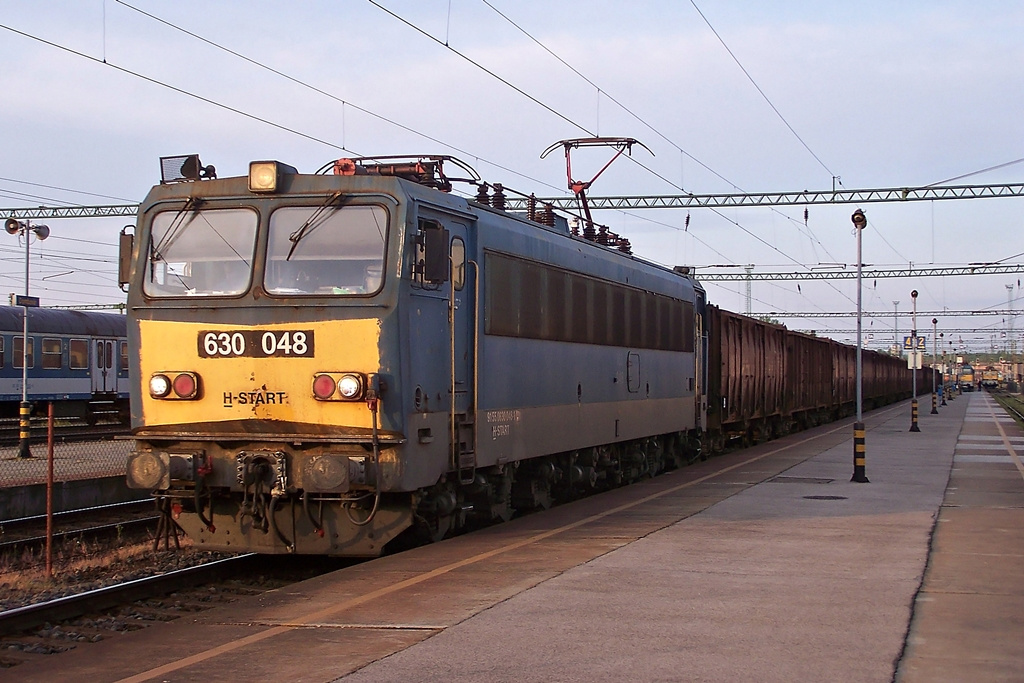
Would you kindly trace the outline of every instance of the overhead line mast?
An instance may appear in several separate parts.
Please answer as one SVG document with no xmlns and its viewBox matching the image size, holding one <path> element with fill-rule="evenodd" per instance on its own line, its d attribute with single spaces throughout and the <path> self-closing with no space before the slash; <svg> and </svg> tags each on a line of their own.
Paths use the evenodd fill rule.
<svg viewBox="0 0 1024 683">
<path fill-rule="evenodd" d="M 962 199 L 976 199 L 1024 196 L 1024 183 L 1007 184 L 916 187 L 760 193 L 657 195 L 587 196 L 590 209 L 701 208 L 715 208 L 856 203 L 890 203 Z M 0 208 L 0 215 L 20 219 L 73 218 L 90 218 L 116 216 L 134 216 L 138 210 L 138 203 L 122 205 Z M 556 209 L 571 210 L 577 208 L 578 200 L 576 196 L 536 197 L 535 201 L 550 204 Z M 506 199 L 506 208 L 511 211 L 525 211 L 528 203 L 528 198 L 510 197 Z"/>
</svg>

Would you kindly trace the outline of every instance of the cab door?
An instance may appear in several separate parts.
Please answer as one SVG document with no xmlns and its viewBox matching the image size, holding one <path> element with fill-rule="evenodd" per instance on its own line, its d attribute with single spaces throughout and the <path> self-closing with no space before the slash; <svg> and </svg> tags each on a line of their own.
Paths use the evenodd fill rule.
<svg viewBox="0 0 1024 683">
<path fill-rule="evenodd" d="M 449 290 L 450 358 L 451 394 L 453 398 L 451 420 L 451 438 L 453 462 L 462 483 L 470 483 L 475 476 L 476 460 L 476 380 L 475 365 L 476 339 L 475 284 L 476 280 L 475 263 L 469 256 L 469 229 L 465 224 L 454 222 L 449 225 L 450 234 L 449 255 L 451 277 Z"/>
</svg>

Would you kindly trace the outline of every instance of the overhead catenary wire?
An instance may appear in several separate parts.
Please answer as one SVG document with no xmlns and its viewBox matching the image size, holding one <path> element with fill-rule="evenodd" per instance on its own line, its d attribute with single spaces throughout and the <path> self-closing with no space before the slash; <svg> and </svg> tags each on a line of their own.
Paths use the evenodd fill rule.
<svg viewBox="0 0 1024 683">
<path fill-rule="evenodd" d="M 502 11 L 497 8 L 488 0 L 480 1 L 555 59 L 608 99 L 667 143 L 717 177 L 740 191 L 744 190 L 687 151 L 649 122 L 596 83 Z M 685 187 L 670 180 L 630 155 L 627 159 L 682 192 L 686 192 Z M 813 246 L 816 242 L 834 261 L 835 259 L 807 225 L 805 216 L 806 235 Z M 800 222 L 771 206 L 771 210 L 792 222 L 800 229 Z"/>
<path fill-rule="evenodd" d="M 822 168 L 828 172 L 834 181 L 839 178 L 818 156 L 796 131 L 754 79 L 699 7 L 694 0 L 689 0 L 694 8 L 737 65 L 762 97 L 785 125 L 807 151 L 818 163 Z"/>
<path fill-rule="evenodd" d="M 367 0 L 368 2 L 407 26 L 458 56 L 489 75 L 538 104 L 547 110 L 591 136 L 593 132 L 530 95 L 521 89 L 463 53 L 453 48 L 407 19 L 380 4 L 375 0 Z M 750 236 L 797 264 L 802 265 L 799 261 L 756 235 L 738 222 L 727 217 L 715 208 L 712 211 Z M 684 190 L 676 184 L 645 166 L 630 156 L 633 161 L 653 174 L 679 189 Z M 851 298 L 832 284 L 835 291 L 852 302 Z"/>
</svg>

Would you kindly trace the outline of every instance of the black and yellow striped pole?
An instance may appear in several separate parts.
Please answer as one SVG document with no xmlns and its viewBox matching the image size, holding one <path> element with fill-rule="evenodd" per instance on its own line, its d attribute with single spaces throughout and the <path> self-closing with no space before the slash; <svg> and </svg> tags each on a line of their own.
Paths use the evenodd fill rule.
<svg viewBox="0 0 1024 683">
<path fill-rule="evenodd" d="M 860 483 L 870 483 L 865 473 L 866 461 L 866 452 L 865 427 L 863 422 L 855 422 L 854 427 L 854 472 L 850 481 Z"/>
<path fill-rule="evenodd" d="M 30 421 L 31 403 L 23 400 L 20 404 L 19 416 L 20 428 L 18 458 L 31 458 L 30 443 Z"/>
<path fill-rule="evenodd" d="M 911 406 L 912 410 L 912 419 L 911 426 L 909 432 L 921 432 L 918 424 L 919 412 L 919 408 L 917 398 L 913 398 Z"/>
</svg>

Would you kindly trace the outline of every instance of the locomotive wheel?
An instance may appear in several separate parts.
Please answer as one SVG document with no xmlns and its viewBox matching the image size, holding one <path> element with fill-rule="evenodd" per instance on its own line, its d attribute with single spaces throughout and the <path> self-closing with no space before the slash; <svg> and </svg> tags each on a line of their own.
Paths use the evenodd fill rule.
<svg viewBox="0 0 1024 683">
<path fill-rule="evenodd" d="M 438 542 L 444 539 L 450 532 L 453 526 L 453 515 L 446 515 L 427 520 L 423 526 L 427 539 L 431 542 Z"/>
</svg>

